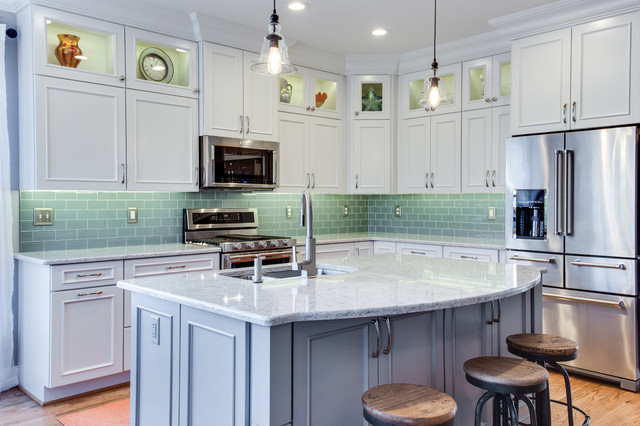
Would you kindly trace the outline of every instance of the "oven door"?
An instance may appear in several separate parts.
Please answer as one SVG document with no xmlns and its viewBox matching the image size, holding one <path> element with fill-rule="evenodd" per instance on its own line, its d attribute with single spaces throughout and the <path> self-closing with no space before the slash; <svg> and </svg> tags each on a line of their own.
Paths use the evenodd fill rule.
<svg viewBox="0 0 640 426">
<path fill-rule="evenodd" d="M 251 252 L 222 254 L 221 269 L 233 269 L 251 267 L 254 265 L 254 261 L 257 256 L 263 257 L 262 265 L 271 265 L 289 263 L 293 262 L 293 250 L 279 250 L 281 251 L 259 252 L 261 251 Z"/>
</svg>

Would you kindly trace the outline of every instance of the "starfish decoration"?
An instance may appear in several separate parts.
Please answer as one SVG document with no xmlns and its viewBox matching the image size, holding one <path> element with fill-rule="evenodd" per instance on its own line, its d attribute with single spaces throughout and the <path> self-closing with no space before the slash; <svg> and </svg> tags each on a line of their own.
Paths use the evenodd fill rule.
<svg viewBox="0 0 640 426">
<path fill-rule="evenodd" d="M 373 87 L 370 87 L 368 91 L 364 97 L 363 95 L 362 102 L 362 111 L 382 111 L 382 97 L 375 94 Z"/>
</svg>

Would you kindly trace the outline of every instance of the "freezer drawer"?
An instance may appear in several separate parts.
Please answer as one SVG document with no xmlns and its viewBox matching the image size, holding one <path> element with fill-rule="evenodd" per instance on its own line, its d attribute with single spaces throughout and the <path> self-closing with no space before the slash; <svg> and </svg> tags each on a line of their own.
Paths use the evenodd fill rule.
<svg viewBox="0 0 640 426">
<path fill-rule="evenodd" d="M 563 257 L 561 254 L 539 253 L 535 252 L 515 251 L 506 251 L 506 263 L 510 263 L 527 266 L 539 267 L 543 267 L 547 269 L 546 273 L 542 275 L 542 281 L 544 286 L 563 287 Z"/>
<path fill-rule="evenodd" d="M 632 259 L 627 259 L 605 258 L 585 256 L 572 256 L 566 255 L 565 260 L 566 282 L 565 288 L 570 289 L 602 292 L 634 296 L 637 295 L 636 268 L 637 261 Z"/>
<path fill-rule="evenodd" d="M 543 332 L 561 336 L 574 340 L 579 345 L 578 358 L 565 364 L 578 368 L 617 378 L 634 381 L 640 379 L 640 372 L 638 368 L 637 311 L 637 298 L 606 295 L 587 292 L 545 288 L 543 292 Z"/>
</svg>

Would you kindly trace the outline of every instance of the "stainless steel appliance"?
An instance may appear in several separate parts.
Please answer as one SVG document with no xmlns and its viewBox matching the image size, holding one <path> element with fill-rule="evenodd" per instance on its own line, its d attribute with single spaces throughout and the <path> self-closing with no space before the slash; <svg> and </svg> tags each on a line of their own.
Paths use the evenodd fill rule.
<svg viewBox="0 0 640 426">
<path fill-rule="evenodd" d="M 637 275 L 638 259 L 637 192 L 638 172 L 638 127 L 626 127 L 509 138 L 506 143 L 506 187 L 505 206 L 507 261 L 511 263 L 545 266 L 549 273 L 543 277 L 543 332 L 570 337 L 580 345 L 578 358 L 566 364 L 568 368 L 581 373 L 619 382 L 622 388 L 638 391 L 640 383 L 638 336 L 638 279 Z"/>
<path fill-rule="evenodd" d="M 217 137 L 211 136 L 201 136 L 200 152 L 201 188 L 206 189 L 255 190 L 272 190 L 278 186 L 278 168 L 279 142 L 274 142 Z"/>
<path fill-rule="evenodd" d="M 183 209 L 184 231 L 184 244 L 214 245 L 221 248 L 221 260 L 220 264 L 222 269 L 229 269 L 253 266 L 256 256 L 263 257 L 262 264 L 267 265 L 293 262 L 293 248 L 296 244 L 296 240 L 288 237 L 257 235 L 258 221 L 257 209 L 232 209 L 213 208 L 209 209 Z"/>
</svg>

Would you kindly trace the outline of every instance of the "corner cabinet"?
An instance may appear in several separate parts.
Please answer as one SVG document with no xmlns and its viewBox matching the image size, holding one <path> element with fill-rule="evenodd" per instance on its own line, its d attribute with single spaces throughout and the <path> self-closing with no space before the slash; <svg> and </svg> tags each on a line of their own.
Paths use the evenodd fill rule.
<svg viewBox="0 0 640 426">
<path fill-rule="evenodd" d="M 634 12 L 512 41 L 513 84 L 511 129 L 513 134 L 525 134 L 620 125 L 640 122 L 640 51 L 636 48 L 640 43 L 640 12 Z"/>
<path fill-rule="evenodd" d="M 250 70 L 250 66 L 257 61 L 260 55 L 202 41 L 200 48 L 201 52 L 201 86 L 203 91 L 200 101 L 201 118 L 200 133 L 205 135 L 273 141 L 277 141 L 277 111 L 276 107 L 278 78 L 275 76 L 259 74 Z"/>
<path fill-rule="evenodd" d="M 344 119 L 345 90 L 344 85 L 345 80 L 344 76 L 301 67 L 297 67 L 296 73 L 281 76 L 278 78 L 279 84 L 278 111 L 288 112 L 313 116 L 337 119 Z"/>
</svg>

